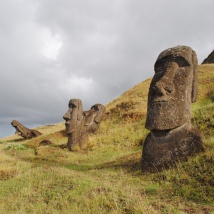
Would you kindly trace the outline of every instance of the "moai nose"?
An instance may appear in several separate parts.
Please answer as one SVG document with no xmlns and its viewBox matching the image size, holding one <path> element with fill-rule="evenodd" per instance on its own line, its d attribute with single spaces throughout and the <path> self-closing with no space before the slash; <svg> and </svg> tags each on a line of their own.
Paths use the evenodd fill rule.
<svg viewBox="0 0 214 214">
<path fill-rule="evenodd" d="M 70 112 L 69 109 L 63 117 L 64 120 L 69 120 L 70 118 Z"/>
<path fill-rule="evenodd" d="M 157 95 L 162 96 L 166 95 L 166 90 L 164 88 L 162 83 L 158 82 L 155 86 L 155 88 L 154 86 Z"/>
</svg>

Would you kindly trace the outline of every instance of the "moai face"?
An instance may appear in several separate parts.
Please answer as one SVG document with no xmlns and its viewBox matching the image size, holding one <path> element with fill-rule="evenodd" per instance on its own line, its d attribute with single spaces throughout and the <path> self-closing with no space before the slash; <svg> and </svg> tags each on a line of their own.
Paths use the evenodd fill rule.
<svg viewBox="0 0 214 214">
<path fill-rule="evenodd" d="M 66 122 L 65 123 L 66 129 L 66 133 L 67 135 L 72 133 L 72 132 L 76 131 L 77 127 L 77 122 L 81 120 L 82 120 L 82 112 L 83 114 L 82 107 L 82 101 L 79 99 L 71 99 L 69 102 L 68 106 L 69 108 L 65 115 L 64 114 L 63 118 Z"/>
<path fill-rule="evenodd" d="M 84 123 L 85 126 L 87 131 L 92 133 L 96 131 L 99 127 L 99 125 L 103 118 L 104 117 L 106 108 L 101 104 L 97 104 L 93 105 L 89 111 L 84 112 L 85 116 Z"/>
<path fill-rule="evenodd" d="M 101 104 L 96 104 L 92 106 L 91 109 L 94 109 L 95 113 L 95 117 L 94 121 L 97 123 L 100 123 L 102 120 L 105 114 L 106 109 L 105 106 L 104 106 Z"/>
<path fill-rule="evenodd" d="M 173 129 L 182 125 L 188 122 L 190 123 L 191 114 L 190 107 L 191 102 L 195 102 L 197 95 L 197 78 L 194 77 L 197 75 L 197 58 L 195 53 L 190 47 L 184 46 L 179 46 L 177 47 L 168 49 L 161 53 L 158 58 L 155 64 L 155 74 L 150 85 L 148 97 L 148 108 L 146 124 L 146 128 L 150 130 L 168 130 Z"/>
<path fill-rule="evenodd" d="M 160 171 L 174 165 L 175 162 L 180 161 L 185 161 L 188 157 L 200 152 L 204 151 L 203 143 L 202 141 L 200 132 L 191 125 L 190 103 L 197 101 L 197 57 L 194 51 L 190 47 L 184 46 L 180 46 L 172 48 L 166 50 L 160 54 L 155 64 L 155 74 L 150 85 L 148 97 L 148 108 L 146 124 L 147 129 L 151 130 L 146 139 L 143 146 L 141 167 L 143 172 L 153 172 Z"/>
<path fill-rule="evenodd" d="M 100 123 L 103 118 L 104 117 L 106 108 L 101 104 L 96 104 L 92 106 L 90 110 L 86 113 L 87 115 L 85 121 L 85 125 L 87 125 L 93 122 L 93 121 L 97 123 Z"/>
</svg>

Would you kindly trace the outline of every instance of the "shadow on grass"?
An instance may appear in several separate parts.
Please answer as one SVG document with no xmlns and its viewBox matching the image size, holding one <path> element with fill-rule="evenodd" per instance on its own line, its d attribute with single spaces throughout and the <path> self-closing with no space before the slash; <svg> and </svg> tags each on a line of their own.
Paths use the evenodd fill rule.
<svg viewBox="0 0 214 214">
<path fill-rule="evenodd" d="M 113 161 L 103 163 L 98 165 L 90 163 L 88 164 L 83 164 L 69 163 L 64 159 L 59 159 L 40 157 L 34 156 L 36 157 L 23 157 L 22 160 L 33 164 L 33 167 L 40 167 L 38 166 L 46 165 L 56 167 L 64 167 L 70 170 L 81 171 L 83 172 L 91 170 L 101 170 L 106 169 L 117 170 L 122 170 L 128 173 L 135 174 L 141 173 L 140 166 L 140 154 L 136 153 L 128 155 L 116 159 Z"/>
<path fill-rule="evenodd" d="M 140 162 L 141 156 L 138 151 L 138 153 L 136 153 L 124 156 L 116 159 L 116 160 L 97 165 L 98 166 L 93 167 L 93 169 L 98 169 L 96 170 L 103 169 L 121 169 L 129 173 L 135 174 L 136 173 L 141 173 L 140 166 Z"/>
</svg>

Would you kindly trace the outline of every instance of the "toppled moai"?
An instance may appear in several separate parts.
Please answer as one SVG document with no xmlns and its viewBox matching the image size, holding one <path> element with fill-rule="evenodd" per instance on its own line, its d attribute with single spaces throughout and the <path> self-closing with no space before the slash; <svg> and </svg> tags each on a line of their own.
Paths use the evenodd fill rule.
<svg viewBox="0 0 214 214">
<path fill-rule="evenodd" d="M 71 99 L 69 102 L 68 106 L 69 108 L 65 115 L 64 114 L 63 118 L 65 121 L 66 133 L 68 137 L 67 147 L 69 151 L 72 151 L 73 147 L 77 145 L 79 145 L 81 149 L 85 148 L 87 144 L 88 140 L 88 135 L 86 131 L 86 129 L 84 125 L 84 120 L 82 106 L 82 101 L 79 99 Z"/>
<path fill-rule="evenodd" d="M 89 111 L 84 111 L 84 123 L 86 130 L 89 133 L 93 133 L 97 131 L 95 130 L 98 130 L 100 124 L 105 115 L 106 107 L 101 104 L 94 104 Z"/>
<path fill-rule="evenodd" d="M 11 123 L 11 124 L 16 130 L 16 134 L 17 134 L 21 136 L 26 139 L 30 138 L 34 138 L 39 136 L 43 134 L 42 133 L 36 130 L 32 129 L 30 129 L 26 127 L 17 121 L 15 120 L 14 119 Z"/>
<path fill-rule="evenodd" d="M 189 46 L 178 46 L 176 47 L 167 49 L 159 55 L 154 66 L 155 74 L 151 82 L 148 95 L 148 104 L 147 111 L 146 128 L 151 131 L 148 135 L 144 143 L 142 155 L 141 167 L 143 172 L 156 172 L 173 165 L 177 162 L 187 160 L 188 157 L 200 152 L 204 151 L 203 143 L 201 137 L 201 133 L 191 125 L 191 103 L 196 102 L 197 98 L 198 82 L 198 63 L 196 53 Z"/>
</svg>

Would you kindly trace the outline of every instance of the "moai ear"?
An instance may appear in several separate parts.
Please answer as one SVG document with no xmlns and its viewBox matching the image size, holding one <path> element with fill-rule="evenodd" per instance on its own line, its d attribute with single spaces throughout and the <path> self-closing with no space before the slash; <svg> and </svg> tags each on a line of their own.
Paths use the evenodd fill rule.
<svg viewBox="0 0 214 214">
<path fill-rule="evenodd" d="M 196 102 L 198 93 L 198 63 L 197 56 L 195 51 L 192 51 L 192 59 L 193 71 L 193 75 L 192 88 L 191 99 L 192 103 L 195 102 Z"/>
</svg>

